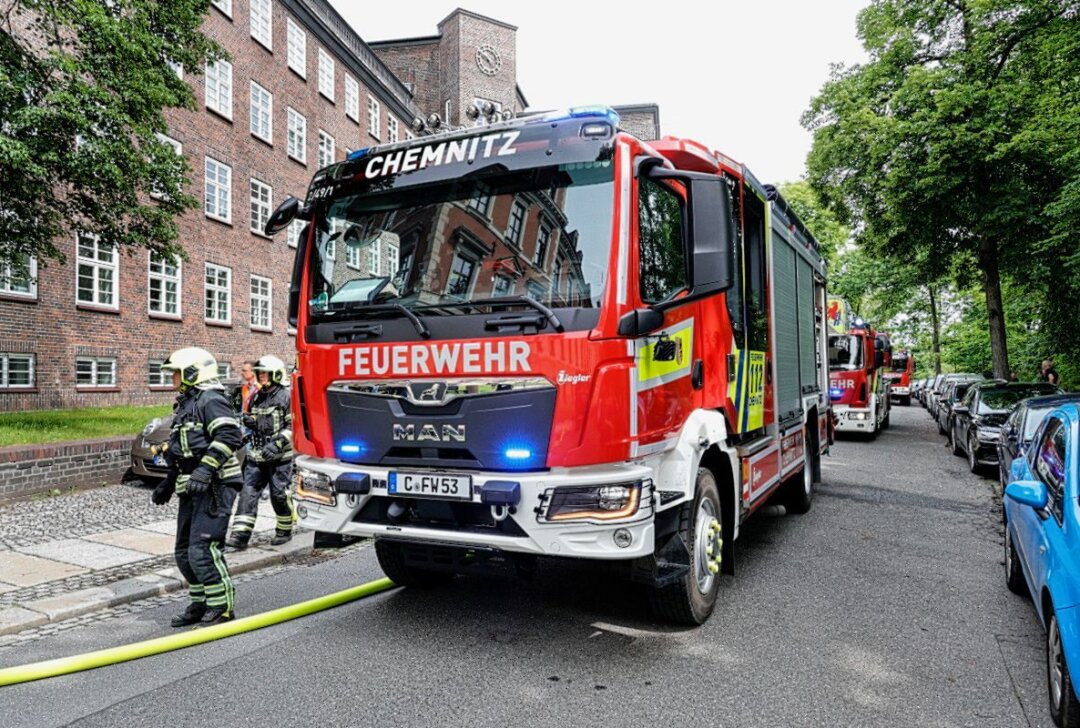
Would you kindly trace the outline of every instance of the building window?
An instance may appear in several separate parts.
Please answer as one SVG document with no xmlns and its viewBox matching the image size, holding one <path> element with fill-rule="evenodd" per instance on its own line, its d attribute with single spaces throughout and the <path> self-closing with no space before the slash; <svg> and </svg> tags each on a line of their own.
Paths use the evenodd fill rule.
<svg viewBox="0 0 1080 728">
<path fill-rule="evenodd" d="M 324 131 L 319 129 L 318 142 L 318 166 L 321 168 L 333 164 L 335 157 L 335 142 L 334 138 Z"/>
<path fill-rule="evenodd" d="M 387 125 L 387 141 L 391 143 L 395 143 L 399 141 L 399 122 L 394 116 L 388 116 Z"/>
<path fill-rule="evenodd" d="M 115 387 L 117 382 L 116 369 L 116 359 L 100 358 L 77 357 L 76 362 L 76 385 L 81 388 L 98 388 Z"/>
<path fill-rule="evenodd" d="M 271 93 L 253 80 L 250 85 L 251 89 L 250 100 L 250 130 L 252 135 L 268 143 L 272 143 L 272 120 L 273 98 Z"/>
<path fill-rule="evenodd" d="M 359 111 L 359 101 L 360 91 L 358 82 L 351 76 L 346 73 L 344 82 L 345 104 L 345 115 L 358 123 L 360 122 Z"/>
<path fill-rule="evenodd" d="M 299 219 L 294 219 L 289 225 L 287 229 L 287 245 L 293 248 L 297 248 L 304 223 Z"/>
<path fill-rule="evenodd" d="M 399 246 L 392 244 L 388 244 L 386 260 L 387 264 L 387 276 L 395 277 L 399 270 L 400 260 Z"/>
<path fill-rule="evenodd" d="M 227 378 L 231 376 L 231 364 L 219 362 L 217 365 L 217 375 L 219 379 Z"/>
<path fill-rule="evenodd" d="M 299 27 L 292 19 L 288 17 L 287 22 L 287 65 L 302 78 L 306 79 L 306 32 Z"/>
<path fill-rule="evenodd" d="M 180 318 L 181 314 L 181 265 L 179 260 L 170 260 L 152 251 L 149 254 L 148 273 L 149 277 L 148 294 L 148 313 Z"/>
<path fill-rule="evenodd" d="M 14 253 L 14 260 L 0 265 L 0 295 L 30 299 L 36 299 L 37 266 L 36 257 L 23 253 Z"/>
<path fill-rule="evenodd" d="M 210 157 L 205 157 L 205 185 L 204 208 L 206 216 L 226 223 L 231 223 L 231 167 L 220 162 Z"/>
<path fill-rule="evenodd" d="M 368 129 L 369 133 L 378 140 L 380 132 L 380 115 L 381 111 L 380 104 L 374 97 L 369 95 L 368 100 Z"/>
<path fill-rule="evenodd" d="M 289 156 L 306 165 L 306 118 L 290 107 L 288 109 L 288 135 L 287 152 Z"/>
<path fill-rule="evenodd" d="M 272 330 L 272 298 L 271 279 L 251 274 L 250 285 L 250 325 L 252 329 L 268 331 Z"/>
<path fill-rule="evenodd" d="M 548 250 L 551 231 L 548 227 L 540 224 L 537 241 L 537 247 L 535 253 L 534 264 L 539 267 L 543 267 Z"/>
<path fill-rule="evenodd" d="M 513 280 L 509 276 L 501 275 L 496 275 L 494 280 L 492 292 L 494 297 L 501 297 L 511 295 L 513 288 Z"/>
<path fill-rule="evenodd" d="M 478 182 L 476 189 L 475 196 L 469 199 L 468 203 L 468 207 L 477 212 L 485 218 L 489 216 L 492 197 L 489 192 L 486 185 Z"/>
<path fill-rule="evenodd" d="M 184 73 L 182 64 L 169 60 L 166 61 L 166 62 L 174 72 L 178 78 L 183 79 L 183 75 Z"/>
<path fill-rule="evenodd" d="M 153 359 L 148 360 L 147 373 L 147 385 L 154 388 L 159 387 L 172 387 L 172 379 L 171 372 L 165 372 L 161 370 L 161 366 L 164 362 L 160 359 Z"/>
<path fill-rule="evenodd" d="M 29 354 L 0 353 L 0 389 L 27 389 L 34 387 L 34 356 Z"/>
<path fill-rule="evenodd" d="M 231 269 L 206 262 L 205 267 L 205 298 L 204 319 L 208 322 L 227 324 L 231 324 Z"/>
<path fill-rule="evenodd" d="M 517 200 L 515 200 L 512 207 L 506 235 L 507 241 L 515 246 L 520 247 L 526 212 L 526 208 L 524 204 Z"/>
<path fill-rule="evenodd" d="M 271 212 L 272 200 L 272 187 L 255 179 L 250 179 L 250 230 L 262 236 Z"/>
<path fill-rule="evenodd" d="M 77 261 L 77 303 L 118 309 L 118 302 L 116 284 L 118 277 L 118 252 L 114 246 L 101 243 L 97 236 L 79 233 L 77 245 L 78 250 Z"/>
<path fill-rule="evenodd" d="M 232 65 L 228 61 L 220 60 L 216 62 L 206 64 L 205 83 L 205 104 L 208 109 L 214 111 L 227 119 L 232 120 Z"/>
<path fill-rule="evenodd" d="M 346 265 L 350 268 L 359 270 L 361 266 L 361 248 L 357 245 L 346 245 Z"/>
<path fill-rule="evenodd" d="M 232 0 L 211 0 L 211 4 L 218 9 L 224 14 L 231 19 L 232 17 Z"/>
<path fill-rule="evenodd" d="M 459 251 L 454 256 L 445 294 L 463 297 L 467 297 L 471 287 L 476 265 L 474 260 L 465 257 Z"/>
<path fill-rule="evenodd" d="M 381 276 L 381 239 L 377 238 L 370 243 L 368 259 L 368 272 L 372 275 L 377 276 Z"/>
<path fill-rule="evenodd" d="M 182 145 L 179 141 L 158 132 L 156 135 L 157 140 L 173 149 L 178 158 L 183 156 L 183 149 Z M 167 195 L 162 191 L 156 190 L 151 193 L 151 197 L 155 199 L 167 199 Z"/>
<path fill-rule="evenodd" d="M 535 300 L 541 301 L 544 300 L 546 292 L 544 287 L 541 283 L 534 281 L 526 281 L 526 289 L 527 295 Z"/>
<path fill-rule="evenodd" d="M 318 49 L 318 92 L 331 101 L 335 100 L 335 62 L 333 58 L 321 48 Z"/>
<path fill-rule="evenodd" d="M 251 36 L 268 49 L 272 49 L 272 15 L 271 0 L 251 0 L 250 7 L 250 28 Z"/>
</svg>

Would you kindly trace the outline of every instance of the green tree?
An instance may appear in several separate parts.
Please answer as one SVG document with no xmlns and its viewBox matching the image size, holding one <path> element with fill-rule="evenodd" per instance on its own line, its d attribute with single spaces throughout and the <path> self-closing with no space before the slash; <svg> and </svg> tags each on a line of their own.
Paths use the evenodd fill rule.
<svg viewBox="0 0 1080 728">
<path fill-rule="evenodd" d="M 169 64 L 179 64 L 189 75 L 223 54 L 219 47 L 200 33 L 209 0 L 0 0 L 0 264 L 24 262 L 30 254 L 42 260 L 64 258 L 55 241 L 78 230 L 97 235 L 103 243 L 146 248 L 169 255 L 183 254 L 175 242 L 178 232 L 173 218 L 198 204 L 183 188 L 189 171 L 185 161 L 155 135 L 167 131 L 162 110 L 173 107 L 195 108 L 192 91 Z"/>
</svg>

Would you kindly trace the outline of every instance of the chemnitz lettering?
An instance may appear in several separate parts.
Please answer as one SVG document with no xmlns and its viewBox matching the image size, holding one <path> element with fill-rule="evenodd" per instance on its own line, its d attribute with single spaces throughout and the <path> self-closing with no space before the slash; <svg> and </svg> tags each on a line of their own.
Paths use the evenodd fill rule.
<svg viewBox="0 0 1080 728">
<path fill-rule="evenodd" d="M 408 344 L 374 347 L 368 346 L 346 347 L 339 350 L 339 376 L 411 376 L 460 373 L 467 374 L 481 374 L 532 371 L 529 360 L 531 352 L 530 345 L 523 341 L 488 341 L 463 343 L 418 345 Z"/>
<path fill-rule="evenodd" d="M 384 154 L 373 155 L 367 162 L 364 169 L 364 175 L 367 180 L 393 174 L 410 172 L 440 165 L 515 155 L 518 151 L 514 144 L 520 135 L 520 131 L 508 131 L 463 139 L 443 141 L 437 144 L 401 149 Z"/>
</svg>

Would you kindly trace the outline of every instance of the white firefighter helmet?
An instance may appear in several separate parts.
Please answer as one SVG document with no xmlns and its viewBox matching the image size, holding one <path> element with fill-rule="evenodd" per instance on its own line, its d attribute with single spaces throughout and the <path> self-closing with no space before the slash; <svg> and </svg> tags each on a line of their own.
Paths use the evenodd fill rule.
<svg viewBox="0 0 1080 728">
<path fill-rule="evenodd" d="M 200 347 L 186 347 L 173 352 L 161 365 L 161 371 L 179 371 L 182 388 L 185 389 L 219 378 L 217 362 L 213 355 Z"/>
<path fill-rule="evenodd" d="M 265 355 L 260 357 L 253 367 L 253 371 L 258 372 L 268 372 L 270 382 L 277 384 L 282 384 L 286 376 L 286 365 L 281 359 L 273 355 Z"/>
</svg>

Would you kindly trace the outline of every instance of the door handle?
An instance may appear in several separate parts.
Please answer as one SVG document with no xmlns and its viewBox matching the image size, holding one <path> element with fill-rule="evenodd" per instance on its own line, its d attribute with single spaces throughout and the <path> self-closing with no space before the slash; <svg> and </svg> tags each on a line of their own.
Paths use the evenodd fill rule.
<svg viewBox="0 0 1080 728">
<path fill-rule="evenodd" d="M 1040 554 L 1045 554 L 1047 550 L 1047 548 L 1045 545 L 1041 545 L 1040 544 L 1039 549 Z"/>
</svg>

